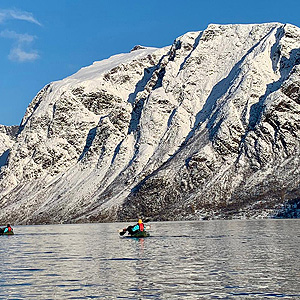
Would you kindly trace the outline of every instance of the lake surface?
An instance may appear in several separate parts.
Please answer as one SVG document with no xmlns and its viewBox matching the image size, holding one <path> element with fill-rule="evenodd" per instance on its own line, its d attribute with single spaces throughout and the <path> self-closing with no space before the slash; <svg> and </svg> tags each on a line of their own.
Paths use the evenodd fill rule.
<svg viewBox="0 0 300 300">
<path fill-rule="evenodd" d="M 300 220 L 257 220 L 249 221 L 234 220 L 228 221 L 178 222 L 163 222 L 151 223 L 151 237 L 142 239 L 119 238 L 118 230 L 124 228 L 129 223 L 29 226 L 15 226 L 15 236 L 0 236 L 1 267 L 0 272 L 0 299 L 161 299 L 300 299 Z"/>
</svg>

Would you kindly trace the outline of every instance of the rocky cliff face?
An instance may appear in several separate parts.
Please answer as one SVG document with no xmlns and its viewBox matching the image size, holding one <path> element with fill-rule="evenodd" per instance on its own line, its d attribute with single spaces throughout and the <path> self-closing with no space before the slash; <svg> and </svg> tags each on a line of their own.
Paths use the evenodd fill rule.
<svg viewBox="0 0 300 300">
<path fill-rule="evenodd" d="M 22 122 L 16 141 L 10 149 L 9 161 L 1 167 L 0 188 L 1 206 L 0 221 L 22 223 L 84 222 L 122 220 L 144 216 L 159 220 L 168 220 L 273 216 L 288 203 L 298 203 L 300 195 L 299 185 L 300 37 L 300 28 L 286 24 L 272 23 L 255 25 L 210 25 L 205 31 L 188 33 L 176 39 L 172 46 L 160 49 L 135 47 L 131 53 L 118 55 L 92 65 L 61 81 L 52 83 L 43 88 L 29 106 Z"/>
<path fill-rule="evenodd" d="M 18 131 L 18 126 L 6 126 L 0 125 L 0 168 L 6 165 L 8 161 L 10 150 L 15 141 L 16 136 Z"/>
</svg>

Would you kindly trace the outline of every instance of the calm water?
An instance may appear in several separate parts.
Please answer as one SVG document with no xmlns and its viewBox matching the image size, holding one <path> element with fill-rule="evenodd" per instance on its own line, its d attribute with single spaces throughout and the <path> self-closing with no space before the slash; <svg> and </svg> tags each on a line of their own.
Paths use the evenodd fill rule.
<svg viewBox="0 0 300 300">
<path fill-rule="evenodd" d="M 143 239 L 120 238 L 117 231 L 129 224 L 100 224 L 33 226 L 23 226 L 15 227 L 16 236 L 0 236 L 1 269 L 0 274 L 0 299 L 155 299 L 300 299 L 300 220 L 261 220 L 257 221 L 224 221 L 152 223 L 151 237 Z"/>
</svg>

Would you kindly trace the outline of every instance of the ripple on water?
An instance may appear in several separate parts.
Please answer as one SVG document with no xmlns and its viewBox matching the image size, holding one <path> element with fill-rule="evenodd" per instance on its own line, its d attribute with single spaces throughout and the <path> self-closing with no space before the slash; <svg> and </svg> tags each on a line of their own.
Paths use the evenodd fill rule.
<svg viewBox="0 0 300 300">
<path fill-rule="evenodd" d="M 25 226 L 15 227 L 16 235 L 11 238 L 1 240 L 0 251 L 3 261 L 0 273 L 0 299 L 173 299 L 274 299 L 278 298 L 300 300 L 298 283 L 300 264 L 298 257 L 300 246 L 300 220 L 261 220 L 257 221 L 170 222 L 153 223 L 151 237 L 143 239 L 120 239 L 117 230 L 126 226 L 125 224 L 91 224 L 40 226 Z"/>
</svg>

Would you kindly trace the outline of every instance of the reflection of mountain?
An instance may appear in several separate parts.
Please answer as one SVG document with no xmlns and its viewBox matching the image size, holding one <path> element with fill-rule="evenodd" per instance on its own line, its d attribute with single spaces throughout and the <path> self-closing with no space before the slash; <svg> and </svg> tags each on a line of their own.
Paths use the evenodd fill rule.
<svg viewBox="0 0 300 300">
<path fill-rule="evenodd" d="M 10 220 L 23 223 L 80 222 L 107 221 L 119 219 L 135 218 L 139 215 L 151 216 L 155 219 L 184 219 L 241 216 L 266 216 L 274 214 L 274 209 L 287 201 L 299 199 L 299 181 L 300 29 L 294 26 L 275 23 L 255 25 L 211 25 L 202 32 L 190 32 L 176 39 L 172 46 L 160 49 L 139 47 L 127 54 L 120 54 L 82 69 L 75 74 L 61 81 L 49 84 L 40 91 L 29 106 L 24 117 L 15 143 L 0 150 L 4 152 L 10 150 L 7 164 L 1 168 L 0 179 L 1 206 L 0 221 Z"/>
</svg>

